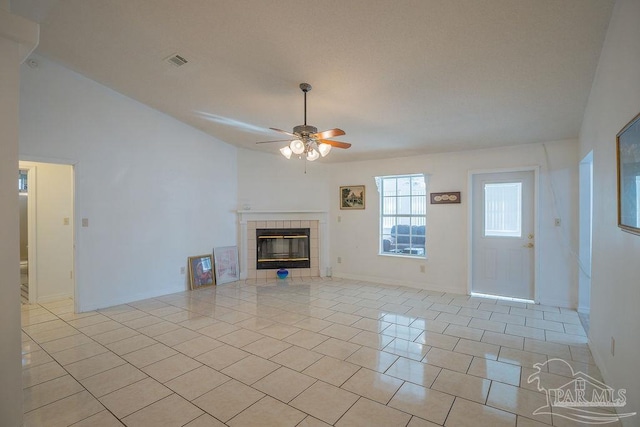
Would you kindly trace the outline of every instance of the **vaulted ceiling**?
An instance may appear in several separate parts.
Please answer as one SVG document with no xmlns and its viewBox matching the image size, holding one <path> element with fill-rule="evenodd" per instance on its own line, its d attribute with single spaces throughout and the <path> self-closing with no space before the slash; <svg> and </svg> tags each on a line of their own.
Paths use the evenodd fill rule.
<svg viewBox="0 0 640 427">
<path fill-rule="evenodd" d="M 335 139 L 352 143 L 350 150 L 334 150 L 324 161 L 349 161 L 577 138 L 614 0 L 11 0 L 11 11 L 41 23 L 41 38 L 37 53 L 233 145 L 276 153 L 282 144 L 258 144 L 254 142 L 281 138 L 268 127 L 290 130 L 303 122 L 303 96 L 298 84 L 306 81 L 314 87 L 308 96 L 308 123 L 321 130 L 337 127 L 346 131 L 346 135 Z M 165 60 L 176 53 L 189 61 L 178 68 Z"/>
</svg>

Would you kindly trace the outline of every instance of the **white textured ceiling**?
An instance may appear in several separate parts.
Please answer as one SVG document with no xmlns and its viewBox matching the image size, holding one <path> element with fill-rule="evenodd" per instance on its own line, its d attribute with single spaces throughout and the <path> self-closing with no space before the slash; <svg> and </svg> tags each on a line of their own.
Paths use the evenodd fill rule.
<svg viewBox="0 0 640 427">
<path fill-rule="evenodd" d="M 280 144 L 255 145 L 256 141 L 281 138 L 268 127 L 290 130 L 303 122 L 303 97 L 298 85 L 305 81 L 314 87 L 308 96 L 308 123 L 321 130 L 337 127 L 346 131 L 346 135 L 335 139 L 353 143 L 351 150 L 334 150 L 324 161 L 348 161 L 577 138 L 614 0 L 11 0 L 12 11 L 42 23 L 38 53 L 233 145 L 277 153 Z M 164 60 L 176 52 L 190 62 L 178 69 Z"/>
</svg>

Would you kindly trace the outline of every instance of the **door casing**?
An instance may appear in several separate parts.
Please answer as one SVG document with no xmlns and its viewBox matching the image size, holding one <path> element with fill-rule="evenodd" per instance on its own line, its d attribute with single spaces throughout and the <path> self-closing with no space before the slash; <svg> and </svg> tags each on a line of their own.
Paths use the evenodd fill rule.
<svg viewBox="0 0 640 427">
<path fill-rule="evenodd" d="M 473 274 L 473 234 L 474 230 L 473 225 L 473 210 L 474 206 L 473 181 L 475 175 L 486 174 L 532 171 L 534 174 L 533 182 L 534 188 L 533 205 L 533 227 L 536 238 L 536 243 L 533 249 L 534 253 L 533 258 L 533 288 L 534 302 L 538 303 L 539 299 L 538 292 L 539 262 L 539 244 L 537 244 L 539 234 L 539 184 L 540 166 L 524 166 L 522 167 L 495 169 L 488 169 L 470 170 L 468 173 L 468 201 L 468 231 L 467 254 L 468 267 L 467 270 L 467 293 L 469 296 L 472 292 Z"/>
<path fill-rule="evenodd" d="M 43 163 L 63 165 L 71 167 L 71 223 L 73 227 L 71 231 L 72 247 L 71 276 L 73 297 L 74 301 L 74 311 L 78 313 L 78 284 L 76 280 L 77 273 L 76 256 L 76 227 L 78 226 L 75 219 L 77 218 L 76 187 L 77 162 L 62 159 L 30 156 L 19 156 L 19 168 L 28 170 L 29 193 L 28 202 L 28 239 L 29 285 L 29 304 L 37 303 L 39 299 L 38 285 L 37 234 L 37 195 L 38 163 Z"/>
</svg>

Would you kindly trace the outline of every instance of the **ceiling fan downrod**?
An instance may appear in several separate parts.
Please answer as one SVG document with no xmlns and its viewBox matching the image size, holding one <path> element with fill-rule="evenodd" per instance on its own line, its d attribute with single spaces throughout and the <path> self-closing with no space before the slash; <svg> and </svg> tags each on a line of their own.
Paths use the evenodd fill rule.
<svg viewBox="0 0 640 427">
<path fill-rule="evenodd" d="M 300 88 L 304 94 L 304 124 L 302 125 L 294 126 L 293 133 L 299 136 L 302 140 L 306 142 L 310 136 L 318 132 L 317 128 L 313 126 L 307 125 L 307 94 L 312 88 L 311 84 L 305 83 L 301 83 Z"/>
<path fill-rule="evenodd" d="M 312 88 L 311 84 L 306 83 L 302 83 L 300 84 L 300 88 L 304 93 L 304 125 L 306 128 L 307 124 L 307 92 L 309 92 Z"/>
</svg>

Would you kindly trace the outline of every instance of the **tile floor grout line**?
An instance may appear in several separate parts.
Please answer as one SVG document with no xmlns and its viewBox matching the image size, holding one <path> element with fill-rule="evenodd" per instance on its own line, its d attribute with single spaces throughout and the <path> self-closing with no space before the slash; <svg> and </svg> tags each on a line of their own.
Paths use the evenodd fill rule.
<svg viewBox="0 0 640 427">
<path fill-rule="evenodd" d="M 377 309 L 381 313 L 387 312 L 388 313 L 393 313 L 394 307 L 398 307 L 396 308 L 401 312 L 397 312 L 397 316 L 406 316 L 403 313 L 410 311 L 413 306 L 413 301 L 416 300 L 415 296 L 415 292 L 410 296 L 408 296 L 399 303 L 397 302 L 400 300 L 395 300 L 392 298 L 399 298 L 392 295 L 396 292 L 384 292 L 385 288 L 383 286 L 379 286 L 377 292 L 382 293 L 381 299 L 386 298 L 386 296 L 392 296 L 389 300 L 393 302 L 387 302 L 387 309 L 382 310 L 381 307 Z M 226 309 L 233 310 L 228 313 L 222 314 L 219 316 L 225 316 L 226 314 L 230 314 L 234 312 L 239 313 L 246 313 L 242 309 L 236 308 L 240 305 L 245 303 L 241 301 L 246 301 L 250 304 L 255 304 L 255 301 L 247 295 L 247 296 L 238 295 L 239 292 L 241 292 L 241 286 L 236 286 L 234 291 L 232 293 L 229 289 L 225 294 L 220 294 L 218 299 L 227 298 L 232 298 L 236 303 L 231 302 L 231 304 L 226 304 L 222 306 Z M 323 334 L 322 331 L 331 325 L 325 327 L 319 331 L 312 331 L 313 333 L 317 333 L 324 336 L 329 337 L 326 339 L 336 339 L 344 343 L 348 343 L 356 345 L 361 349 L 364 348 L 372 349 L 373 351 L 382 352 L 386 354 L 392 355 L 396 356 L 396 361 L 399 360 L 399 356 L 409 360 L 415 360 L 411 358 L 399 355 L 399 354 L 392 353 L 388 347 L 389 343 L 381 349 L 375 346 L 370 348 L 368 345 L 362 345 L 355 343 L 350 343 L 350 339 L 338 338 L 333 337 L 335 336 L 327 335 Z M 150 301 L 163 303 L 167 306 L 175 307 L 178 311 L 174 314 L 176 314 L 181 311 L 188 312 L 208 317 L 214 320 L 219 320 L 215 314 L 210 312 L 199 310 L 198 311 L 192 310 L 188 304 L 176 305 L 178 297 L 173 301 L 166 302 L 158 299 L 150 299 Z M 150 313 L 155 309 L 148 308 L 149 311 L 146 311 L 134 306 L 130 306 L 133 310 L 137 310 L 145 313 L 151 316 L 157 317 L 159 322 L 165 322 L 170 323 L 176 326 L 176 329 L 183 328 L 193 331 L 197 332 L 202 338 L 208 335 L 203 334 L 197 330 L 191 329 L 179 324 L 178 320 L 169 320 L 165 318 L 173 314 L 172 313 L 163 315 L 164 317 L 155 315 Z M 182 354 L 185 356 L 197 361 L 195 358 L 187 355 L 178 350 L 174 349 L 173 347 L 190 340 L 182 341 L 171 346 L 158 341 L 152 336 L 147 334 L 148 332 L 143 333 L 136 329 L 126 325 L 119 321 L 113 319 L 106 314 L 102 313 L 96 313 L 104 315 L 121 326 L 126 327 L 133 330 L 138 334 L 145 336 L 154 341 L 158 343 L 162 344 L 176 352 L 176 354 Z M 436 294 L 440 296 L 435 298 L 441 298 L 434 300 L 440 303 L 445 303 L 459 308 L 457 310 L 458 314 L 461 309 L 456 303 L 462 304 L 462 301 L 467 301 L 470 299 L 467 297 L 459 298 L 457 301 L 456 298 L 445 297 L 445 294 L 439 293 L 438 294 Z M 279 310 L 284 313 L 290 313 L 301 314 L 301 313 L 297 306 L 287 306 L 287 304 L 273 304 L 269 306 L 275 310 Z M 212 298 L 206 294 L 201 294 L 202 298 L 197 298 L 197 294 L 192 294 L 193 297 L 187 297 L 196 305 L 198 301 L 208 304 L 215 304 L 216 298 Z M 417 340 L 426 333 L 430 332 L 425 327 L 420 334 L 413 339 L 409 338 L 409 342 L 413 342 L 423 346 L 429 347 L 429 350 L 425 354 L 425 356 L 417 363 L 425 363 L 424 359 L 429 352 L 434 347 L 425 345 L 427 343 L 419 343 Z M 484 339 L 488 331 L 488 330 L 480 328 L 475 328 L 471 326 L 468 326 L 475 317 L 473 315 L 467 316 L 471 320 L 467 323 L 467 327 L 477 330 L 482 331 L 480 335 L 479 339 L 472 339 L 470 341 L 481 343 L 484 343 L 483 339 Z M 357 322 L 355 321 L 347 325 L 341 323 L 331 322 L 337 326 L 343 326 L 357 329 L 359 331 L 356 335 L 363 332 L 371 332 L 367 329 L 364 329 L 358 326 L 351 326 Z M 106 345 L 112 344 L 101 344 L 101 342 L 97 341 L 91 336 L 87 335 L 70 324 L 67 325 L 75 329 L 80 333 L 91 339 L 95 343 L 104 347 L 112 353 L 114 352 Z M 273 313 L 266 317 L 262 317 L 255 314 L 253 310 L 247 310 L 246 315 L 251 317 L 258 318 L 269 319 L 278 315 Z M 361 314 L 354 314 L 354 311 L 348 312 L 346 306 L 341 308 L 343 308 L 346 310 L 335 310 L 334 313 L 344 313 L 348 315 L 354 315 L 360 317 L 361 320 L 367 318 Z M 316 319 L 323 320 L 333 315 L 325 313 L 320 313 L 319 312 L 320 316 L 308 315 L 308 319 Z M 464 337 L 446 334 L 441 334 L 456 340 L 455 348 L 461 341 Z M 355 365 L 359 366 L 357 371 L 353 373 L 350 377 L 345 380 L 340 384 L 340 389 L 351 378 L 364 367 L 361 365 Z M 532 352 L 523 348 L 518 351 L 529 353 L 540 354 L 547 360 L 550 356 L 543 353 Z M 468 355 L 471 359 L 468 366 L 463 374 L 468 374 L 470 368 L 473 361 L 477 356 L 472 355 Z M 332 283 L 332 286 L 325 290 L 319 290 L 319 292 L 336 292 L 336 287 Z M 276 323 L 282 325 L 298 327 L 291 323 L 283 322 L 279 319 L 275 321 Z M 498 353 L 496 357 L 498 360 L 501 353 L 507 346 L 498 345 Z M 479 302 L 475 307 L 471 308 L 468 305 L 464 308 L 469 308 L 474 310 L 481 311 L 480 306 L 483 302 Z M 253 343 L 248 343 L 242 346 L 231 345 L 231 347 L 239 349 L 246 352 L 243 348 Z M 438 377 L 442 372 L 442 368 L 435 365 L 431 365 L 439 369 L 438 373 L 432 384 L 436 381 Z M 523 339 L 523 347 L 527 339 L 535 339 L 530 337 L 519 335 L 521 336 L 515 336 Z M 406 382 L 405 380 L 400 380 L 403 381 L 398 389 L 390 399 L 388 403 L 393 399 L 397 392 Z M 37 341 L 33 340 L 33 337 L 25 332 L 25 335 L 35 343 L 41 348 Z M 267 360 L 274 357 L 283 352 L 287 350 L 285 348 L 279 352 L 273 355 L 269 358 L 263 358 Z M 258 329 L 257 331 L 250 330 L 262 336 L 263 337 L 259 339 L 265 338 L 270 336 L 260 333 Z M 297 304 L 295 301 L 295 298 L 287 298 L 289 297 L 280 299 L 283 301 L 293 301 Z M 281 342 L 285 343 L 287 342 L 283 340 L 287 338 L 285 337 L 280 339 L 271 337 L 271 338 Z M 116 356 L 124 361 L 124 363 L 129 363 L 124 359 L 123 355 L 116 354 Z M 570 343 L 568 346 L 570 353 L 573 357 L 573 350 Z M 230 325 L 235 325 L 243 320 L 237 320 L 233 323 L 227 323 Z M 512 366 L 518 367 L 522 370 L 522 364 L 512 364 Z M 418 316 L 412 316 L 412 323 L 420 317 Z M 381 316 L 376 319 L 371 319 L 371 320 L 380 322 L 382 318 Z M 544 310 L 536 310 L 536 312 L 542 312 L 544 317 L 544 313 L 549 312 Z M 546 341 L 547 336 L 545 331 L 545 339 L 543 342 L 555 343 L 552 341 Z M 428 323 L 434 319 L 422 318 L 424 320 Z M 220 336 L 218 338 L 226 336 L 231 334 L 234 332 L 230 332 Z M 495 380 L 490 380 L 490 391 Z M 390 336 L 393 340 L 401 338 L 398 336 Z M 430 295 L 425 295 L 421 300 L 425 299 L 430 298 Z M 247 290 L 246 293 L 250 295 L 257 295 Z M 180 298 L 185 298 L 184 293 L 180 293 Z M 262 359 L 262 356 L 253 354 L 255 353 L 249 353 Z M 323 380 L 317 379 L 311 385 Z M 241 326 L 239 330 L 249 330 Z M 301 394 L 307 389 L 305 389 L 298 394 L 294 399 Z M 336 303 L 330 307 L 334 307 L 337 305 L 342 303 Z M 113 342 L 113 343 L 124 340 L 125 338 L 118 340 Z M 152 363 L 158 363 L 167 358 L 162 359 L 162 360 L 154 362 Z M 378 335 L 382 335 L 381 332 L 383 331 L 377 331 Z M 300 294 L 300 291 L 296 290 L 295 294 Z M 45 308 L 50 313 L 58 317 L 60 317 L 51 312 Z M 302 331 L 307 329 L 303 328 L 299 328 L 301 332 Z M 341 296 L 335 296 L 332 298 L 341 298 Z M 401 307 L 403 305 L 407 308 L 403 310 Z M 386 373 L 393 364 L 385 370 Z M 503 333 L 499 335 L 510 335 L 503 332 Z M 313 347 L 312 350 L 316 347 L 322 343 L 320 343 Z M 577 345 L 575 345 L 576 349 L 581 348 Z M 268 374 L 261 377 L 261 379 L 269 375 Z M 488 398 L 488 394 L 484 401 L 486 402 Z M 187 373 L 186 372 L 178 376 L 179 377 Z M 348 293 L 344 293 L 345 296 L 349 295 Z M 552 312 L 553 313 L 559 312 L 557 310 Z M 530 318 L 537 318 L 532 315 Z M 395 287 L 395 289 L 400 289 L 400 287 Z M 405 292 L 409 295 L 409 290 Z M 454 354 L 459 352 L 454 350 Z M 363 308 L 361 308 L 355 311 L 359 311 Z M 88 358 L 84 358 L 79 360 L 84 360 Z M 94 336 L 101 335 L 99 334 L 95 334 Z M 467 341 L 471 338 L 468 336 Z M 318 294 L 318 292 L 314 292 L 314 294 Z M 495 311 L 492 313 L 500 313 Z M 561 324 L 563 322 L 555 322 Z M 537 329 L 541 329 L 533 327 L 531 328 Z M 164 335 L 163 334 L 156 335 L 154 336 Z M 216 338 L 209 337 L 214 340 Z M 178 395 L 180 393 L 173 392 Z M 158 311 L 162 308 L 157 308 Z M 553 322 L 553 319 L 548 321 Z M 449 410 L 450 412 L 452 407 L 450 407 Z M 259 378 L 256 382 L 261 380 Z M 360 395 L 361 398 L 365 396 Z M 457 396 L 451 395 L 455 398 Z M 361 290 L 361 287 L 357 288 Z M 440 312 L 445 314 L 446 312 Z M 547 320 L 546 318 L 541 320 Z M 207 326 L 203 326 L 201 329 Z M 498 334 L 500 333 L 494 332 L 492 332 Z M 464 354 L 463 352 L 458 354 Z M 406 356 L 410 356 L 408 353 Z M 482 378 L 481 376 L 476 378 Z M 255 382 L 251 383 L 255 385 Z M 416 416 L 412 414 L 408 415 Z M 237 295 L 232 295 L 235 293 Z M 525 317 L 525 319 L 530 317 Z M 99 322 L 95 324 L 102 323 Z M 165 333 L 170 333 L 170 331 Z M 290 309 L 287 307 L 291 307 Z M 447 322 L 447 326 L 449 325 Z M 376 332 L 372 332 L 375 334 Z M 58 360 L 54 358 L 54 360 Z M 346 412 L 342 415 L 346 414 Z"/>
<path fill-rule="evenodd" d="M 92 393 L 75 377 L 51 354 L 41 347 L 43 351 L 44 351 L 66 372 L 66 376 L 67 375 L 80 385 L 80 386 L 84 389 L 73 395 L 78 394 L 83 392 L 84 391 L 85 391 L 91 396 L 102 406 L 103 410 L 106 410 L 110 412 L 115 418 L 115 415 Z M 100 412 L 96 412 L 96 413 L 84 418 L 84 419 L 76 421 L 74 424 L 84 420 L 85 419 L 90 418 L 90 417 L 95 415 Z M 49 403 L 49 404 L 41 406 L 39 409 L 46 406 L 50 405 L 52 403 Z M 120 419 L 116 417 L 117 420 L 120 421 Z M 92 339 L 93 338 L 86 336 L 90 339 Z M 64 398 L 65 399 L 71 396 L 68 396 Z M 58 401 L 62 400 L 64 399 L 59 399 Z M 61 377 L 56 377 L 59 378 Z"/>
</svg>

